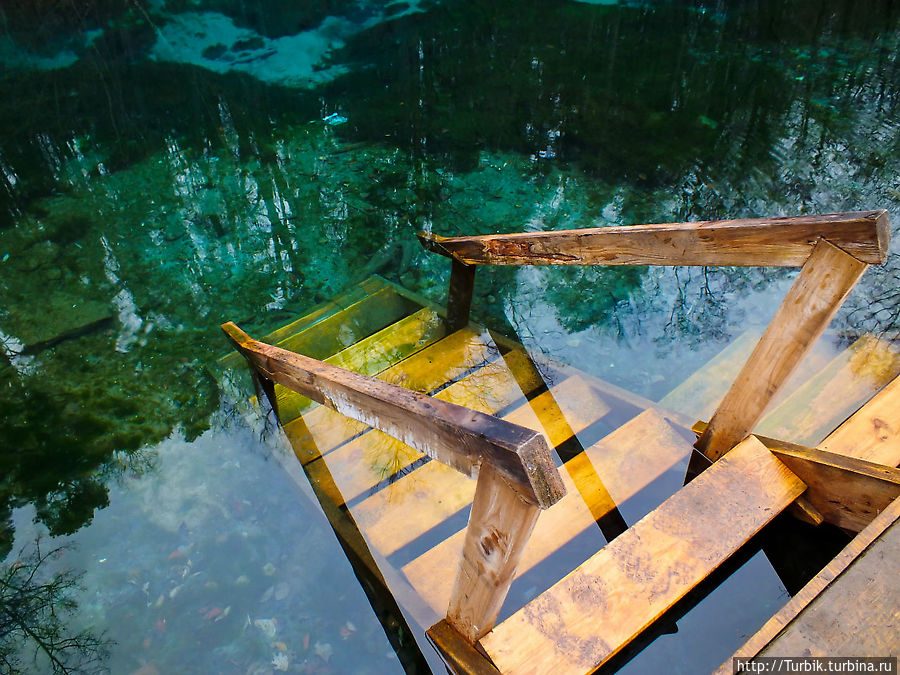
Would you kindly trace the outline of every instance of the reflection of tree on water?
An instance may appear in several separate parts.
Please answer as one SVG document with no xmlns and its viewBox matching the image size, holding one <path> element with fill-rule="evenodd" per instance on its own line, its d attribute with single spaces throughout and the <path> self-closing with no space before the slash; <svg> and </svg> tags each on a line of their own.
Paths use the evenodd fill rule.
<svg viewBox="0 0 900 675">
<path fill-rule="evenodd" d="M 66 571 L 52 575 L 49 580 L 45 580 L 46 564 L 63 553 L 65 549 L 61 547 L 43 553 L 37 541 L 30 552 L 22 552 L 18 560 L 9 565 L 0 575 L 0 666 L 2 672 L 12 674 L 38 671 L 58 673 L 80 673 L 101 672 L 108 644 L 88 629 L 73 633 L 66 625 L 67 616 L 75 613 L 77 606 L 71 595 L 78 589 L 78 578 Z"/>
</svg>

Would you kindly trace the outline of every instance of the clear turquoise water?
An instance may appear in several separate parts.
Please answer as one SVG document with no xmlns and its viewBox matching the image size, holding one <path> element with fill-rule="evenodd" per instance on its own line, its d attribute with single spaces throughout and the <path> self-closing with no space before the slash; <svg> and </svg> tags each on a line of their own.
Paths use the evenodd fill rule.
<svg viewBox="0 0 900 675">
<path fill-rule="evenodd" d="M 65 627 L 91 630 L 113 641 L 103 666 L 111 672 L 265 672 L 284 663 L 298 672 L 395 672 L 403 668 L 329 529 L 302 487 L 277 460 L 278 447 L 230 413 L 206 367 L 227 348 L 216 326 L 233 319 L 252 332 L 286 320 L 375 272 L 441 302 L 447 264 L 422 252 L 413 235 L 421 228 L 451 234 L 887 208 L 896 219 L 900 198 L 900 128 L 898 110 L 900 9 L 885 0 L 860 9 L 846 3 L 546 2 L 301 3 L 217 0 L 55 3 L 32 0 L 0 9 L 0 520 L 0 553 L 10 566 L 34 547 L 68 546 L 42 569 L 84 573 Z M 538 349 L 653 399 L 663 395 L 746 327 L 766 321 L 792 275 L 774 270 L 494 270 L 478 275 L 476 315 Z M 687 673 L 713 665 L 785 599 L 785 589 L 760 553 L 724 586 L 624 668 L 647 673 L 663 663 Z M 894 261 L 869 271 L 833 324 L 835 349 L 863 330 L 897 333 L 897 270 Z"/>
</svg>

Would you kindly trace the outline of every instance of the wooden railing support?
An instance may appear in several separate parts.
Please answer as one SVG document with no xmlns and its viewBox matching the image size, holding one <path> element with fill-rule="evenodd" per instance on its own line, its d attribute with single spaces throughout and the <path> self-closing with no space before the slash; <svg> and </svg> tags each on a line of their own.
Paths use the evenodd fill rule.
<svg viewBox="0 0 900 675">
<path fill-rule="evenodd" d="M 815 340 L 824 330 L 847 295 L 867 268 L 866 264 L 824 239 L 820 239 L 750 357 L 720 404 L 696 446 L 708 459 L 715 461 L 749 435 L 762 416 L 768 404 L 803 358 Z"/>
<path fill-rule="evenodd" d="M 472 644 L 493 627 L 539 513 L 561 499 L 567 492 L 543 434 L 507 421 L 253 340 L 230 321 L 221 327 L 234 346 L 249 362 L 255 381 L 274 402 L 274 382 L 381 431 L 470 476 L 479 475 L 457 581 L 447 618 L 450 625 Z"/>
<path fill-rule="evenodd" d="M 477 268 L 461 262 L 453 258 L 448 292 L 447 307 L 447 322 L 450 330 L 455 331 L 463 328 L 468 325 L 473 296 L 475 274 Z"/>
<path fill-rule="evenodd" d="M 448 622 L 470 642 L 474 643 L 492 629 L 514 577 L 517 568 L 540 512 L 537 507 L 522 500 L 489 464 L 480 469 L 474 500 L 465 538 L 462 558 L 447 615 Z"/>
</svg>

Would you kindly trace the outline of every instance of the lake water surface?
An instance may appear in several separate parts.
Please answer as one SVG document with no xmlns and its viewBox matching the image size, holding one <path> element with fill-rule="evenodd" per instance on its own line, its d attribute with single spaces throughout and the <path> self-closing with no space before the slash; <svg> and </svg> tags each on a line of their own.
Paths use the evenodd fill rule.
<svg viewBox="0 0 900 675">
<path fill-rule="evenodd" d="M 256 335 L 375 273 L 442 303 L 449 265 L 420 249 L 414 233 L 466 234 L 887 208 L 900 223 L 900 6 L 888 0 L 859 3 L 821 1 L 472 1 L 93 0 L 77 3 L 25 0 L 0 8 L 0 547 L 5 580 L 19 581 L 50 550 L 29 583 L 45 594 L 53 579 L 70 580 L 57 617 L 6 592 L 0 598 L 60 639 L 82 632 L 86 653 L 62 647 L 57 654 L 78 673 L 383 673 L 426 668 L 407 627 L 382 624 L 304 482 L 276 439 L 237 415 L 207 369 L 228 347 L 217 326 L 229 319 Z M 772 269 L 488 269 L 478 275 L 474 315 L 538 350 L 656 400 L 746 329 L 768 321 L 794 274 Z M 624 666 L 625 672 L 701 672 L 716 666 L 787 599 L 788 590 L 762 553 L 756 553 L 720 588 Z M 865 275 L 823 339 L 835 351 L 864 331 L 898 334 L 898 271 L 895 259 Z M 0 669 L 53 673 L 53 662 L 33 644 L 21 652 L 21 624 L 0 619 Z"/>
</svg>

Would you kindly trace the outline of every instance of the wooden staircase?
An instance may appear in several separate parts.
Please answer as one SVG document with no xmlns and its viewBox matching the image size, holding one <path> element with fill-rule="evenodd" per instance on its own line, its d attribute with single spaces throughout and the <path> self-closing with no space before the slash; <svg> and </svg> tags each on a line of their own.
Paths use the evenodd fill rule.
<svg viewBox="0 0 900 675">
<path fill-rule="evenodd" d="M 900 360 L 897 345 L 866 335 L 833 359 L 813 349 L 792 377 L 789 371 L 753 430 L 692 481 L 682 487 L 697 437 L 690 425 L 710 418 L 720 401 L 735 395 L 728 387 L 759 349 L 759 334 L 744 334 L 657 404 L 567 365 L 530 356 L 521 345 L 467 322 L 471 272 L 455 262 L 448 313 L 384 279 L 372 278 L 256 342 L 232 324 L 222 327 L 251 368 L 258 396 L 265 392 L 319 500 L 345 546 L 432 639 L 451 669 L 458 672 L 589 673 L 607 662 L 707 578 L 752 537 L 789 507 L 805 518 L 860 531 L 900 492 Z M 242 358 L 232 353 L 218 364 L 227 380 L 238 381 Z M 622 514 L 641 495 L 639 511 Z"/>
</svg>

